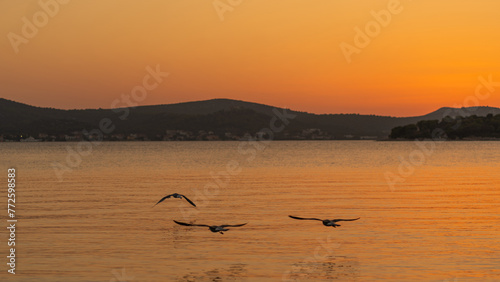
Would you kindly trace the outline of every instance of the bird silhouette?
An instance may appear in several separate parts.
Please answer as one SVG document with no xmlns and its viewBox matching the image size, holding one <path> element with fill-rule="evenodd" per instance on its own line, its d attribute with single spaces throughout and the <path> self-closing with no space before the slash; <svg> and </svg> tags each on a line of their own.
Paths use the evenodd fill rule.
<svg viewBox="0 0 500 282">
<path fill-rule="evenodd" d="M 289 217 L 294 219 L 301 220 L 313 220 L 322 221 L 323 225 L 327 226 L 331 226 L 335 228 L 342 225 L 336 224 L 336 223 L 340 221 L 354 221 L 359 219 L 361 218 L 349 219 L 333 219 L 331 220 L 327 219 L 321 220 L 323 219 L 313 218 L 303 218 L 289 215 Z"/>
<path fill-rule="evenodd" d="M 177 198 L 184 199 L 188 202 L 193 206 L 196 207 L 196 205 L 189 199 L 185 196 L 181 194 L 175 193 L 173 194 L 171 194 L 164 197 L 156 203 L 153 207 L 164 201 L 166 199 L 172 197 Z"/>
<path fill-rule="evenodd" d="M 225 227 L 238 227 L 246 225 L 248 223 L 233 225 L 211 225 L 197 224 L 193 224 L 185 223 L 174 220 L 175 223 L 184 226 L 193 226 L 208 227 L 210 231 L 215 233 L 218 232 L 221 234 L 224 234 L 223 231 L 227 231 L 230 230 Z"/>
</svg>

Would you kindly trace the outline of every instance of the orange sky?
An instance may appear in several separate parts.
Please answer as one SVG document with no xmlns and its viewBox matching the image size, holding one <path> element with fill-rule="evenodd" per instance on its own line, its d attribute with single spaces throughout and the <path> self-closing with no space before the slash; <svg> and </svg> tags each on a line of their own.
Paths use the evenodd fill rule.
<svg viewBox="0 0 500 282">
<path fill-rule="evenodd" d="M 0 97 L 38 106 L 62 108 L 109 108 L 115 99 L 141 85 L 148 66 L 160 65 L 161 71 L 171 73 L 157 87 L 149 91 L 140 105 L 172 103 L 217 98 L 228 98 L 263 103 L 316 113 L 353 113 L 407 116 L 424 114 L 443 106 L 459 106 L 474 96 L 479 76 L 492 75 L 493 81 L 500 81 L 500 1 L 492 0 L 383 0 L 292 0 L 288 1 L 268 0 L 100 0 L 70 1 L 66 4 L 45 0 L 52 15 L 48 15 L 36 0 L 2 0 L 0 4 L 0 34 L 4 34 L 0 42 Z M 357 48 L 355 43 L 356 27 L 364 31 L 367 25 L 372 27 L 370 42 L 347 59 L 340 46 L 343 42 Z M 392 10 L 391 19 L 385 25 L 375 24 L 372 11 Z M 479 104 L 500 107 L 500 86 L 486 99 L 478 99 Z M 31 22 L 38 19 L 39 29 L 28 38 L 23 35 L 24 18 Z M 234 5 L 230 10 L 218 13 L 213 4 Z"/>
</svg>

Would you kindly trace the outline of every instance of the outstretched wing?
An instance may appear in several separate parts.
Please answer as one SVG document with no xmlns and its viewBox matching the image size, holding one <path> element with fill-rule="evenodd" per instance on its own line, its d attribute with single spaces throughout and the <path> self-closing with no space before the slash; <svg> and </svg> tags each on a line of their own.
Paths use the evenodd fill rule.
<svg viewBox="0 0 500 282">
<path fill-rule="evenodd" d="M 359 219 L 361 218 L 357 218 L 353 219 L 336 219 L 332 220 L 333 222 L 344 221 L 354 221 Z"/>
<path fill-rule="evenodd" d="M 156 203 L 153 207 L 160 203 L 166 199 L 171 197 L 172 195 L 173 194 L 169 195 L 168 195 L 164 197 Z"/>
<path fill-rule="evenodd" d="M 197 206 L 191 201 L 191 200 L 186 197 L 187 196 L 182 195 L 182 197 L 192 205 L 195 207 Z"/>
<path fill-rule="evenodd" d="M 222 228 L 229 227 L 238 227 L 246 225 L 248 223 L 243 223 L 245 224 L 231 225 L 221 225 Z"/>
<path fill-rule="evenodd" d="M 314 220 L 323 221 L 323 220 L 316 218 L 303 218 L 289 215 L 290 218 L 301 220 Z"/>
<path fill-rule="evenodd" d="M 209 225 L 197 224 L 191 224 L 187 223 L 179 222 L 175 220 L 173 220 L 175 223 L 180 225 L 187 226 L 197 226 L 210 227 Z"/>
</svg>

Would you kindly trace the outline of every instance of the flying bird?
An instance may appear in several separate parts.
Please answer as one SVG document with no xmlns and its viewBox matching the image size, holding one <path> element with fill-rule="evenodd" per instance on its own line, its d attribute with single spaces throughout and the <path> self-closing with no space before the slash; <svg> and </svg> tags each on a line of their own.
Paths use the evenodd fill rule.
<svg viewBox="0 0 500 282">
<path fill-rule="evenodd" d="M 153 207 L 160 203 L 166 199 L 172 197 L 181 199 L 183 198 L 193 206 L 196 207 L 196 205 L 189 199 L 185 196 L 181 194 L 175 193 L 173 194 L 171 194 L 164 197 L 156 203 Z"/>
<path fill-rule="evenodd" d="M 313 220 L 322 221 L 323 225 L 327 226 L 331 226 L 335 228 L 338 226 L 342 226 L 338 224 L 335 224 L 340 221 L 354 221 L 359 219 L 361 218 L 349 219 L 335 219 L 331 220 L 327 219 L 324 220 L 316 218 L 303 218 L 289 215 L 290 218 L 301 220 Z"/>
<path fill-rule="evenodd" d="M 218 225 L 220 226 L 215 225 L 209 226 L 211 225 L 197 224 L 190 224 L 176 221 L 175 219 L 174 221 L 175 223 L 180 225 L 187 226 L 195 226 L 208 227 L 210 231 L 215 233 L 218 232 L 221 234 L 224 234 L 223 231 L 227 231 L 230 230 L 225 227 L 238 227 L 246 225 L 247 223 L 235 225 Z"/>
</svg>

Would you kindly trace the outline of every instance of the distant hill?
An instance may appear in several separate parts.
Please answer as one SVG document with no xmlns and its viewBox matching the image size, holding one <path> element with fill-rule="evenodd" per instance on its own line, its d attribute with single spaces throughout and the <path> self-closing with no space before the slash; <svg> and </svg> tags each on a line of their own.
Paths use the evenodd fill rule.
<svg viewBox="0 0 500 282">
<path fill-rule="evenodd" d="M 428 114 L 423 116 L 415 117 L 420 120 L 424 119 L 425 120 L 441 120 L 444 116 L 449 116 L 454 118 L 458 116 L 467 117 L 473 115 L 481 116 L 485 116 L 489 114 L 495 115 L 500 114 L 500 108 L 488 107 L 479 107 L 457 108 L 443 107 L 434 112 Z"/>
<path fill-rule="evenodd" d="M 59 136 L 99 128 L 99 122 L 105 118 L 110 118 L 116 128 L 112 133 L 122 135 L 141 134 L 151 140 L 163 140 L 167 130 L 171 131 L 189 131 L 195 135 L 202 131 L 210 132 L 224 140 L 227 136 L 242 136 L 246 133 L 254 135 L 261 129 L 268 127 L 275 107 L 261 104 L 227 99 L 220 99 L 164 105 L 142 106 L 130 108 L 126 119 L 119 119 L 126 109 L 101 109 L 65 110 L 36 107 L 0 98 L 0 135 L 20 135 L 37 137 L 41 134 Z M 289 110 L 287 111 L 297 115 L 282 133 L 276 134 L 275 139 L 339 139 L 369 136 L 380 138 L 386 138 L 394 127 L 417 123 L 422 120 L 440 120 L 446 116 L 468 116 L 472 115 L 485 116 L 490 113 L 495 115 L 500 113 L 500 108 L 484 107 L 456 109 L 450 108 L 443 108 L 423 116 L 401 118 L 385 116 L 350 114 L 326 114 L 320 115 Z M 187 139 L 197 137 L 188 135 Z"/>
</svg>

